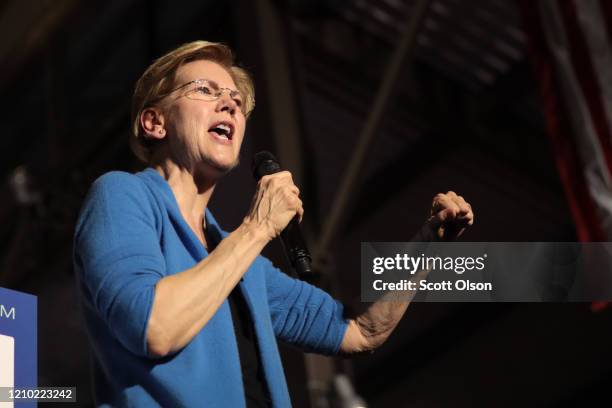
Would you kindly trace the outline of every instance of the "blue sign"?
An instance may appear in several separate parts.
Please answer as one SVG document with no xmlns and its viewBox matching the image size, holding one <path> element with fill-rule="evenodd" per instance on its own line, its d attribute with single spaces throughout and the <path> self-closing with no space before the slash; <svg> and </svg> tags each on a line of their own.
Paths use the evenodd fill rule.
<svg viewBox="0 0 612 408">
<path fill-rule="evenodd" d="M 0 387 L 37 387 L 37 298 L 32 295 L 0 287 Z M 37 407 L 35 402 L 15 403 L 15 407 Z"/>
</svg>

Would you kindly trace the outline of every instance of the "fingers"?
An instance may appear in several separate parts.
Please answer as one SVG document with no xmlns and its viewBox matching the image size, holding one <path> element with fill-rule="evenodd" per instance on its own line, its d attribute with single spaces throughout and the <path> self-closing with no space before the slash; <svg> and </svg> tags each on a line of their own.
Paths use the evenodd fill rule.
<svg viewBox="0 0 612 408">
<path fill-rule="evenodd" d="M 295 211 L 298 216 L 299 223 L 302 220 L 304 211 L 302 201 L 299 197 L 299 189 L 294 185 L 286 189 L 286 199 L 288 203 L 291 210 Z"/>
<path fill-rule="evenodd" d="M 260 179 L 260 183 L 265 186 L 274 185 L 280 185 L 289 182 L 293 184 L 292 174 L 288 171 L 281 171 L 276 173 L 265 175 Z"/>
<path fill-rule="evenodd" d="M 455 200 L 461 211 L 458 218 L 466 223 L 464 224 L 471 226 L 474 221 L 474 214 L 471 205 L 465 201 L 463 197 L 455 195 L 456 199 Z"/>
<path fill-rule="evenodd" d="M 468 226 L 469 226 L 473 225 L 474 221 L 474 215 L 471 209 L 470 210 L 466 215 L 464 218 Z"/>
<path fill-rule="evenodd" d="M 461 219 L 473 220 L 473 212 L 470 204 L 465 201 L 463 197 L 458 195 L 454 191 L 450 191 L 445 194 L 439 193 L 434 197 L 432 205 L 432 216 L 437 214 L 440 221 L 451 220 L 458 218 Z"/>
<path fill-rule="evenodd" d="M 298 219 L 301 224 L 303 218 L 304 212 L 304 210 L 300 199 L 300 204 L 298 210 L 297 208 Z"/>
<path fill-rule="evenodd" d="M 439 239 L 444 240 L 452 240 L 463 234 L 466 228 L 474 224 L 474 213 L 470 204 L 461 196 L 452 191 L 446 193 L 441 193 L 436 195 L 433 199 L 429 221 L 435 229 Z"/>
<path fill-rule="evenodd" d="M 446 221 L 455 219 L 456 215 L 456 210 L 453 208 L 447 208 L 442 210 L 435 214 L 435 218 L 436 218 L 439 224 L 441 224 L 445 222 Z"/>
<path fill-rule="evenodd" d="M 291 173 L 287 171 L 282 171 L 280 172 L 263 176 L 259 182 L 259 189 L 265 194 L 269 196 L 271 201 L 276 201 L 284 203 L 276 211 L 289 211 L 298 216 L 300 223 L 304 214 L 303 204 L 300 198 L 299 199 L 300 192 L 299 188 L 294 184 Z"/>
<path fill-rule="evenodd" d="M 454 220 L 457 216 L 461 214 L 462 209 L 452 196 L 448 194 L 444 194 L 440 193 L 435 196 L 432 204 L 431 215 L 435 217 L 440 223 L 451 220 Z"/>
<path fill-rule="evenodd" d="M 299 188 L 294 184 L 291 173 L 286 171 L 263 176 L 259 181 L 257 187 L 249 212 L 245 218 L 245 223 L 260 229 L 266 233 L 270 240 L 279 235 L 291 220 L 297 217 L 298 221 L 301 222 L 304 214 L 303 203 L 299 196 L 300 192 Z"/>
<path fill-rule="evenodd" d="M 275 190 L 280 188 L 289 187 L 295 194 L 299 196 L 299 189 L 293 182 L 292 176 L 290 172 L 286 171 L 282 171 L 280 172 L 263 176 L 259 182 L 260 187 Z"/>
</svg>

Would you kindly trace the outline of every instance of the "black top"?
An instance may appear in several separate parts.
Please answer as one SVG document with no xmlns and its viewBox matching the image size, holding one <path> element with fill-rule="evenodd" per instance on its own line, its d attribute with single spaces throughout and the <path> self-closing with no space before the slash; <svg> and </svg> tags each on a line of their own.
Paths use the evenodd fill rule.
<svg viewBox="0 0 612 408">
<path fill-rule="evenodd" d="M 239 354 L 242 375 L 245 394 L 246 406 L 249 408 L 256 408 L 271 407 L 272 403 L 268 392 L 256 338 L 248 307 L 238 284 L 232 291 L 228 297 Z M 213 251 L 218 242 L 208 232 L 205 228 L 206 238 L 209 245 L 209 251 Z"/>
<path fill-rule="evenodd" d="M 241 366 L 247 407 L 271 407 L 271 401 L 267 388 L 253 326 L 245 300 L 238 286 L 236 286 L 229 295 L 228 299 L 232 315 L 238 348 Z"/>
</svg>

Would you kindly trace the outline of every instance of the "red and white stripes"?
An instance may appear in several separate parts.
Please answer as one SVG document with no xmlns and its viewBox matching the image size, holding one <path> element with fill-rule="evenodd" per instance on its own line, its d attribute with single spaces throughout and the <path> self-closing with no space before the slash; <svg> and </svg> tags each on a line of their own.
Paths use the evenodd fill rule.
<svg viewBox="0 0 612 408">
<path fill-rule="evenodd" d="M 547 125 L 561 179 L 575 220 L 578 236 L 581 241 L 612 241 L 612 22 L 612 3 L 606 0 L 519 0 L 523 13 L 529 40 L 531 55 L 538 71 Z"/>
</svg>

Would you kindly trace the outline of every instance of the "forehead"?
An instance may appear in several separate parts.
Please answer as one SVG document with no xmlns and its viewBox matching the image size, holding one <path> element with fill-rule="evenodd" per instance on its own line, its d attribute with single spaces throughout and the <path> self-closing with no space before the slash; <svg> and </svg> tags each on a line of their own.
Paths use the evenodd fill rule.
<svg viewBox="0 0 612 408">
<path fill-rule="evenodd" d="M 212 80 L 218 83 L 220 87 L 223 87 L 235 89 L 236 87 L 234 82 L 231 76 L 227 70 L 216 62 L 205 60 L 199 60 L 195 61 L 192 61 L 181 66 L 177 71 L 176 78 L 176 82 L 178 85 L 198 79 L 205 79 Z"/>
</svg>

